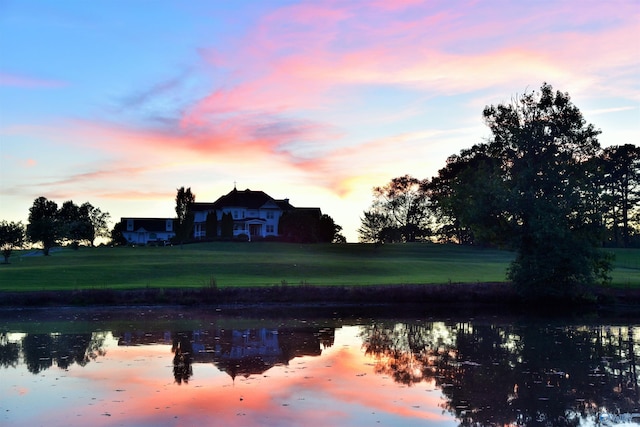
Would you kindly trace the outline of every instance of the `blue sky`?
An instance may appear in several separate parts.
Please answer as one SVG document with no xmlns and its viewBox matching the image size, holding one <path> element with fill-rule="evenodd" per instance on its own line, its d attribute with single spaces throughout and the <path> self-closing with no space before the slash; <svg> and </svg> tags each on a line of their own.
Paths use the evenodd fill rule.
<svg viewBox="0 0 640 427">
<path fill-rule="evenodd" d="M 67 200 L 88 201 L 111 214 L 113 221 L 123 216 L 173 217 L 175 191 L 180 186 L 191 187 L 198 201 L 212 201 L 234 187 L 263 190 L 275 198 L 289 198 L 294 206 L 319 206 L 342 226 L 349 241 L 356 241 L 360 217 L 371 201 L 371 189 L 407 172 L 421 179 L 434 176 L 449 156 L 490 136 L 480 116 L 485 105 L 506 102 L 519 93 L 537 89 L 545 81 L 571 96 L 588 121 L 602 130 L 601 145 L 637 143 L 640 133 L 640 2 L 636 1 L 376 1 L 67 1 L 0 0 L 0 219 L 26 221 L 33 200 L 41 195 L 61 203 Z"/>
</svg>

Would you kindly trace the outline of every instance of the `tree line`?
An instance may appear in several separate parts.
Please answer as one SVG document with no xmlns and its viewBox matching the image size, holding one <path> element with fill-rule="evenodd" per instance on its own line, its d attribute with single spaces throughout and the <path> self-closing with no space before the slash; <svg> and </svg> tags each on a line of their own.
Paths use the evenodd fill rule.
<svg viewBox="0 0 640 427">
<path fill-rule="evenodd" d="M 26 243 L 41 244 L 44 255 L 49 255 L 50 249 L 55 246 L 65 244 L 77 249 L 82 244 L 93 246 L 95 239 L 99 237 L 109 237 L 108 221 L 110 217 L 109 213 L 102 211 L 88 202 L 78 205 L 71 200 L 65 202 L 59 207 L 57 203 L 44 197 L 40 197 L 35 199 L 29 210 L 28 223 L 26 227 L 20 222 L 9 222 L 4 220 L 0 222 L 0 243 L 5 263 L 7 263 L 13 249 L 22 247 Z"/>
<path fill-rule="evenodd" d="M 363 213 L 358 231 L 360 241 L 377 243 L 406 242 L 425 240 L 505 248 L 517 251 L 516 259 L 509 268 L 508 276 L 524 294 L 564 297 L 589 294 L 590 284 L 607 282 L 611 264 L 608 254 L 598 249 L 603 246 L 640 246 L 640 149 L 631 143 L 602 149 L 597 139 L 600 131 L 586 121 L 567 93 L 556 91 L 545 82 L 539 91 L 528 92 L 506 103 L 484 107 L 483 118 L 492 133 L 487 142 L 477 144 L 449 157 L 445 166 L 432 179 L 420 179 L 407 175 L 393 179 L 386 185 L 374 188 L 372 206 Z"/>
</svg>

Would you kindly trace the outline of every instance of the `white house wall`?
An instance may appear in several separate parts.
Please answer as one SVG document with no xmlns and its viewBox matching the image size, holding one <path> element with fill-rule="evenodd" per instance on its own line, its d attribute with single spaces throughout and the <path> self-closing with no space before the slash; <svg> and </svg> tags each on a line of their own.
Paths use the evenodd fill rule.
<svg viewBox="0 0 640 427">
<path fill-rule="evenodd" d="M 274 236 L 278 236 L 278 225 L 282 212 L 275 204 L 265 209 L 248 209 L 241 207 L 226 207 L 221 210 L 215 210 L 219 227 L 223 215 L 229 213 L 232 217 L 234 221 L 234 228 L 233 233 L 235 237 L 244 234 L 250 235 L 250 224 L 257 225 L 261 225 L 260 237 Z M 206 211 L 198 211 L 194 213 L 194 238 L 201 238 L 206 237 L 205 226 L 207 215 L 215 213 Z M 250 223 L 243 220 L 257 218 L 264 221 L 254 223 Z"/>
</svg>

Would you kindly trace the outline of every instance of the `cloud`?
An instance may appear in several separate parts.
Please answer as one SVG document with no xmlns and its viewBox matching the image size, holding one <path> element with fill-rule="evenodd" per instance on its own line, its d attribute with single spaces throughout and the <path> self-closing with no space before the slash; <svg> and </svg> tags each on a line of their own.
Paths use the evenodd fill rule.
<svg viewBox="0 0 640 427">
<path fill-rule="evenodd" d="M 62 81 L 49 79 L 45 79 L 22 75 L 5 73 L 0 72 L 0 87 L 10 87 L 28 89 L 51 88 L 58 88 L 67 86 L 67 83 Z"/>
<path fill-rule="evenodd" d="M 624 106 L 622 107 L 615 107 L 590 110 L 586 112 L 590 115 L 598 115 L 615 113 L 624 111 L 635 110 L 639 108 L 636 106 Z"/>
<path fill-rule="evenodd" d="M 180 75 L 161 81 L 157 82 L 149 87 L 136 92 L 129 95 L 123 99 L 123 107 L 130 108 L 137 108 L 151 101 L 155 101 L 159 97 L 176 92 L 182 85 L 186 77 L 186 73 L 181 73 Z"/>
</svg>

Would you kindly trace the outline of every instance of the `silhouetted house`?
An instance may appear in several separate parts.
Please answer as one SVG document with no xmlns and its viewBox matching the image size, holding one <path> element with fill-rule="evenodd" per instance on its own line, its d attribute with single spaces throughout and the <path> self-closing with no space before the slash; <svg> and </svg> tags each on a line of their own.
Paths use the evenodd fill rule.
<svg viewBox="0 0 640 427">
<path fill-rule="evenodd" d="M 292 214 L 310 216 L 319 219 L 322 215 L 320 208 L 295 208 L 290 204 L 288 199 L 274 199 L 262 191 L 253 191 L 248 189 L 239 191 L 235 187 L 231 192 L 218 198 L 215 202 L 196 202 L 191 206 L 191 210 L 194 215 L 193 234 L 194 239 L 225 237 L 235 238 L 244 235 L 249 239 L 284 236 L 279 227 L 282 216 L 286 214 Z M 130 244 L 153 244 L 168 241 L 175 236 L 176 219 L 164 218 L 121 218 L 125 228 L 123 235 Z M 211 229 L 207 235 L 207 218 L 211 215 L 215 215 L 215 236 Z M 224 236 L 224 216 L 230 223 L 230 235 Z M 295 229 L 294 234 L 298 234 L 299 230 Z"/>
<path fill-rule="evenodd" d="M 160 218 L 120 218 L 124 225 L 124 229 L 122 233 L 125 239 L 131 244 L 161 244 L 167 242 L 175 236 L 174 227 L 174 219 Z"/>
<path fill-rule="evenodd" d="M 197 239 L 217 237 L 223 235 L 223 216 L 227 215 L 231 217 L 233 224 L 232 237 L 245 235 L 250 239 L 280 236 L 279 223 L 282 216 L 286 213 L 303 210 L 313 210 L 317 215 L 321 216 L 320 208 L 295 208 L 290 204 L 288 199 L 274 199 L 263 191 L 241 190 L 234 188 L 231 192 L 222 196 L 213 203 L 201 203 L 197 202 L 192 205 L 192 211 L 194 215 L 194 229 L 193 236 Z M 206 224 L 208 215 L 216 215 L 216 236 L 207 235 L 207 228 Z"/>
</svg>

